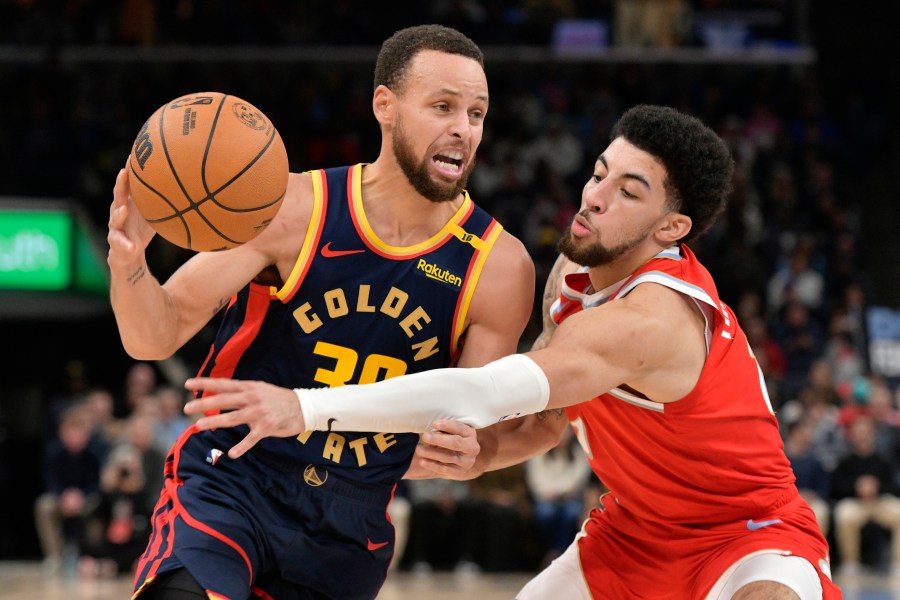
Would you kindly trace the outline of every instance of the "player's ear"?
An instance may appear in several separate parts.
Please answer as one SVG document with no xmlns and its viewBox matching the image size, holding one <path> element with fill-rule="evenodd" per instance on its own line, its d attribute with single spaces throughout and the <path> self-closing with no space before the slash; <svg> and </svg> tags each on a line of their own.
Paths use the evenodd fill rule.
<svg viewBox="0 0 900 600">
<path fill-rule="evenodd" d="M 692 221 L 690 217 L 679 212 L 672 211 L 665 215 L 660 226 L 657 230 L 656 235 L 660 242 L 666 245 L 671 244 L 685 237 L 690 232 L 692 225 Z"/>
<path fill-rule="evenodd" d="M 390 89 L 383 85 L 379 85 L 375 90 L 373 96 L 373 112 L 377 121 L 382 125 L 391 124 L 394 118 L 394 113 L 396 102 L 396 96 Z"/>
</svg>

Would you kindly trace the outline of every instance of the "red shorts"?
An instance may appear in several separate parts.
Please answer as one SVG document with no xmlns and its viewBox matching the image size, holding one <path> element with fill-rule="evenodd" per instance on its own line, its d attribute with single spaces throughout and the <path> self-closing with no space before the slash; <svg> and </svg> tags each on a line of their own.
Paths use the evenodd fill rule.
<svg viewBox="0 0 900 600">
<path fill-rule="evenodd" d="M 828 546 L 808 505 L 798 495 L 769 515 L 734 523 L 711 525 L 688 525 L 659 523 L 639 519 L 620 507 L 610 494 L 603 497 L 603 508 L 594 509 L 585 527 L 586 535 L 578 541 L 582 571 L 593 598 L 613 599 L 652 598 L 660 600 L 704 599 L 716 582 L 729 567 L 744 556 L 757 551 L 770 549 L 787 552 L 806 559 L 815 567 L 823 588 L 823 600 L 842 599 L 842 592 L 830 579 Z"/>
</svg>

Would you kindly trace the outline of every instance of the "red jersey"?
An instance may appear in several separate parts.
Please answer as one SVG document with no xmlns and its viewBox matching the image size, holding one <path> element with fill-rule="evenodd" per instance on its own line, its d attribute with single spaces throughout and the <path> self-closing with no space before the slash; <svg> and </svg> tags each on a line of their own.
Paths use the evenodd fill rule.
<svg viewBox="0 0 900 600">
<path fill-rule="evenodd" d="M 613 493 L 621 507 L 641 519 L 665 523 L 694 524 L 716 524 L 760 517 L 793 499 L 797 495 L 792 469 L 785 455 L 777 423 L 759 367 L 731 310 L 719 299 L 712 277 L 686 246 L 665 249 L 623 281 L 600 292 L 592 292 L 586 271 L 566 276 L 560 298 L 550 310 L 555 321 L 561 322 L 571 314 L 623 297 L 640 284 L 650 282 L 669 287 L 694 299 L 706 318 L 707 359 L 695 388 L 680 400 L 663 404 L 618 387 L 585 403 L 567 408 L 567 415 L 596 475 Z"/>
</svg>

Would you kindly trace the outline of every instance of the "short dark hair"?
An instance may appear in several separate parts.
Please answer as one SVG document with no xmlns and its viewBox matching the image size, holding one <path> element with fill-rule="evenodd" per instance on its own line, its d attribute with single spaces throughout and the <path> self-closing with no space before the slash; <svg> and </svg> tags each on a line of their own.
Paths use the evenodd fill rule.
<svg viewBox="0 0 900 600">
<path fill-rule="evenodd" d="M 670 107 L 649 105 L 637 105 L 626 111 L 614 127 L 611 136 L 611 140 L 622 137 L 635 146 L 652 155 L 664 165 L 667 174 L 665 184 L 669 208 L 690 217 L 692 221 L 691 231 L 679 242 L 687 242 L 697 238 L 711 226 L 724 209 L 731 190 L 734 161 L 726 144 L 715 132 L 698 119 Z"/>
<path fill-rule="evenodd" d="M 457 30 L 441 25 L 428 24 L 409 27 L 396 32 L 383 43 L 377 58 L 374 77 L 374 86 L 383 85 L 396 92 L 402 91 L 402 83 L 409 64 L 418 52 L 425 50 L 434 50 L 446 53 L 459 55 L 473 59 L 484 67 L 483 53 L 473 41 Z"/>
</svg>

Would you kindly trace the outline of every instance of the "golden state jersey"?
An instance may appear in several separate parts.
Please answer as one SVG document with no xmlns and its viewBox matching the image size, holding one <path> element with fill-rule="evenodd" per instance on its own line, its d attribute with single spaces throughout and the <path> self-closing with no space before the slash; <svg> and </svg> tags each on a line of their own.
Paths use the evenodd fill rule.
<svg viewBox="0 0 900 600">
<path fill-rule="evenodd" d="M 585 403 L 567 408 L 567 415 L 596 475 L 612 492 L 621 506 L 644 520 L 681 524 L 721 522 L 762 515 L 796 496 L 793 473 L 784 452 L 777 421 L 768 397 L 762 374 L 733 312 L 718 297 L 712 277 L 685 245 L 662 251 L 623 281 L 600 292 L 591 292 L 586 272 L 567 275 L 559 299 L 551 308 L 551 315 L 558 324 L 570 315 L 624 296 L 645 281 L 667 286 L 693 299 L 705 315 L 708 355 L 694 390 L 676 402 L 660 403 L 633 390 L 618 387 Z"/>
<path fill-rule="evenodd" d="M 483 265 L 503 228 L 466 195 L 459 209 L 440 231 L 426 241 L 407 247 L 388 246 L 376 236 L 364 213 L 361 192 L 362 164 L 312 172 L 315 203 L 306 237 L 292 273 L 280 289 L 251 283 L 234 297 L 227 308 L 209 356 L 199 374 L 203 376 L 258 380 L 289 388 L 333 386 L 369 383 L 400 375 L 453 365 L 457 357 L 468 310 Z M 332 472 L 344 478 L 367 483 L 398 481 L 407 469 L 418 440 L 416 434 L 307 432 L 295 439 L 264 439 L 252 451 L 255 458 L 292 465 L 307 463 L 317 468 L 313 478 Z M 231 440 L 236 433 L 245 434 L 246 429 L 222 433 Z"/>
</svg>

